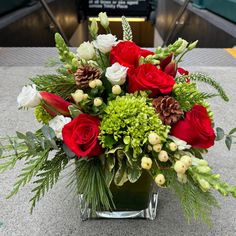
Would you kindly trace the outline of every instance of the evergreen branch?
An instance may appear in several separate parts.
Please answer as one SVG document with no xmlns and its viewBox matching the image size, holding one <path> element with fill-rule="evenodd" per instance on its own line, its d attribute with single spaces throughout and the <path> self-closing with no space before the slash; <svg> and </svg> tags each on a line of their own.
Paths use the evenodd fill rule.
<svg viewBox="0 0 236 236">
<path fill-rule="evenodd" d="M 214 80 L 208 76 L 204 74 L 200 73 L 193 73 L 189 75 L 182 75 L 177 77 L 176 79 L 176 83 L 185 83 L 186 81 L 186 79 L 190 79 L 190 81 L 196 81 L 203 82 L 207 84 L 208 84 L 214 88 L 218 91 L 220 97 L 225 101 L 229 101 L 229 99 L 224 90 L 219 83 L 218 83 Z"/>
<path fill-rule="evenodd" d="M 133 37 L 132 34 L 132 30 L 129 23 L 124 15 L 123 17 L 122 15 L 122 22 L 123 36 L 123 40 L 132 41 Z"/>
<path fill-rule="evenodd" d="M 112 199 L 112 195 L 109 188 L 106 183 L 103 167 L 99 159 L 98 158 L 89 160 L 85 159 L 75 160 L 76 169 L 74 173 L 71 177 L 71 182 L 70 180 L 69 186 L 76 183 L 77 187 L 77 194 L 83 194 L 83 200 L 82 204 L 84 204 L 91 208 L 93 214 L 99 210 L 111 210 L 115 207 Z"/>
<path fill-rule="evenodd" d="M 176 195 L 179 199 L 184 212 L 185 217 L 188 223 L 190 223 L 194 220 L 200 220 L 210 226 L 212 224 L 211 217 L 213 207 L 219 207 L 219 206 L 216 200 L 213 195 L 209 192 L 203 192 L 194 182 L 191 177 L 188 178 L 188 182 L 184 184 L 180 183 L 177 179 L 176 174 L 173 170 L 164 170 L 166 176 L 168 180 L 168 186 L 174 191 Z"/>
<path fill-rule="evenodd" d="M 45 192 L 49 191 L 58 180 L 61 172 L 66 166 L 68 162 L 68 159 L 63 151 L 59 151 L 54 157 L 53 159 L 45 162 L 41 170 L 43 170 L 36 177 L 40 178 L 33 183 L 38 185 L 31 191 L 35 194 L 34 195 L 30 200 L 32 203 L 31 210 L 31 214 L 36 204 L 45 194 Z"/>
<path fill-rule="evenodd" d="M 44 164 L 48 157 L 50 149 L 45 149 L 47 150 L 42 151 L 33 159 L 31 159 L 25 163 L 25 166 L 22 170 L 21 174 L 18 176 L 18 180 L 17 181 L 14 185 L 12 192 L 6 197 L 9 198 L 18 193 L 19 189 L 27 184 L 33 177 L 37 175 L 37 174 Z"/>
<path fill-rule="evenodd" d="M 71 96 L 71 92 L 72 94 L 77 88 L 75 81 L 73 77 L 66 77 L 62 75 L 51 74 L 48 75 L 40 75 L 31 79 L 32 82 L 36 85 L 38 90 L 40 91 L 44 91 L 53 93 L 58 95 L 66 99 Z"/>
</svg>

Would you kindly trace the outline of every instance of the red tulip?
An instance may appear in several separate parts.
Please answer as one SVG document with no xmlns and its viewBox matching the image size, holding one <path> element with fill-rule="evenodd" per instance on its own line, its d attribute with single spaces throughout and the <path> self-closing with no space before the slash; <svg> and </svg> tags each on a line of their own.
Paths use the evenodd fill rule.
<svg viewBox="0 0 236 236">
<path fill-rule="evenodd" d="M 68 109 L 68 106 L 71 105 L 68 101 L 65 100 L 61 97 L 57 95 L 47 92 L 40 92 L 40 94 L 44 103 L 44 107 L 50 115 L 55 116 L 59 114 L 66 116 L 70 116 L 70 113 Z"/>
<path fill-rule="evenodd" d="M 175 77 L 177 72 L 177 65 L 175 61 L 172 61 L 165 67 L 164 72 L 167 73 L 168 75 L 172 75 L 170 76 Z"/>
</svg>

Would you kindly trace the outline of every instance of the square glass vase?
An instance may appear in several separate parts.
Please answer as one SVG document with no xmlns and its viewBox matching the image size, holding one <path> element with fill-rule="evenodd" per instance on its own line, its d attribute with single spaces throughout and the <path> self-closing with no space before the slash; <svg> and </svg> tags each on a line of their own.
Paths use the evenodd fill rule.
<svg viewBox="0 0 236 236">
<path fill-rule="evenodd" d="M 112 193 L 114 203 L 116 207 L 113 211 L 96 211 L 93 215 L 90 208 L 85 203 L 83 198 L 83 194 L 79 195 L 80 215 L 82 221 L 90 219 L 146 219 L 153 220 L 156 218 L 156 214 L 158 201 L 158 194 L 157 190 L 154 190 L 153 185 L 153 180 L 148 173 L 144 172 L 137 182 L 133 183 L 127 182 L 122 186 L 117 186 L 113 183 L 111 184 L 110 189 Z"/>
</svg>

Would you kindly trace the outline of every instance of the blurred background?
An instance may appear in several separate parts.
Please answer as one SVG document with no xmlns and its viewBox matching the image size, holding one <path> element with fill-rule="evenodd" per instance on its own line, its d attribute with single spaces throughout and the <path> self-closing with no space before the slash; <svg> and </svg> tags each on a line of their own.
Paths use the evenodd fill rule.
<svg viewBox="0 0 236 236">
<path fill-rule="evenodd" d="M 89 39 L 88 30 L 88 25 L 92 18 L 96 17 L 100 11 L 106 11 L 110 19 L 112 33 L 121 39 L 122 35 L 121 21 L 120 16 L 125 15 L 130 23 L 132 28 L 135 42 L 142 47 L 154 47 L 168 44 L 180 37 L 184 38 L 188 41 L 193 41 L 199 38 L 199 47 L 208 48 L 228 48 L 236 46 L 236 0 L 148 0 L 44 0 L 0 0 L 0 47 L 49 47 L 54 46 L 54 33 L 59 31 L 67 41 L 70 46 L 76 47 L 81 43 Z"/>
</svg>

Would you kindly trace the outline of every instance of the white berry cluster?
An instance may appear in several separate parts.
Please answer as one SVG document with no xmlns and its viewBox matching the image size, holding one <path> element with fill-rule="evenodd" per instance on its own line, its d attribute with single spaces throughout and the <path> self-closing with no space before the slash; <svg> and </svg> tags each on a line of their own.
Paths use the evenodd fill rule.
<svg viewBox="0 0 236 236">
<path fill-rule="evenodd" d="M 88 98 L 88 94 L 84 93 L 83 90 L 77 89 L 79 90 L 77 90 L 73 93 L 71 95 L 77 105 L 79 103 L 83 100 L 86 100 Z"/>
<path fill-rule="evenodd" d="M 93 80 L 89 82 L 89 86 L 90 88 L 94 88 L 97 87 L 102 86 L 102 81 L 98 79 L 94 79 L 96 80 Z"/>
<path fill-rule="evenodd" d="M 176 163 L 174 165 L 174 169 L 177 173 L 178 181 L 182 183 L 186 183 L 187 181 L 187 177 L 185 173 L 190 166 L 192 166 L 192 159 L 191 157 L 187 155 L 183 155 L 180 159 L 181 160 L 176 161 Z"/>
</svg>

